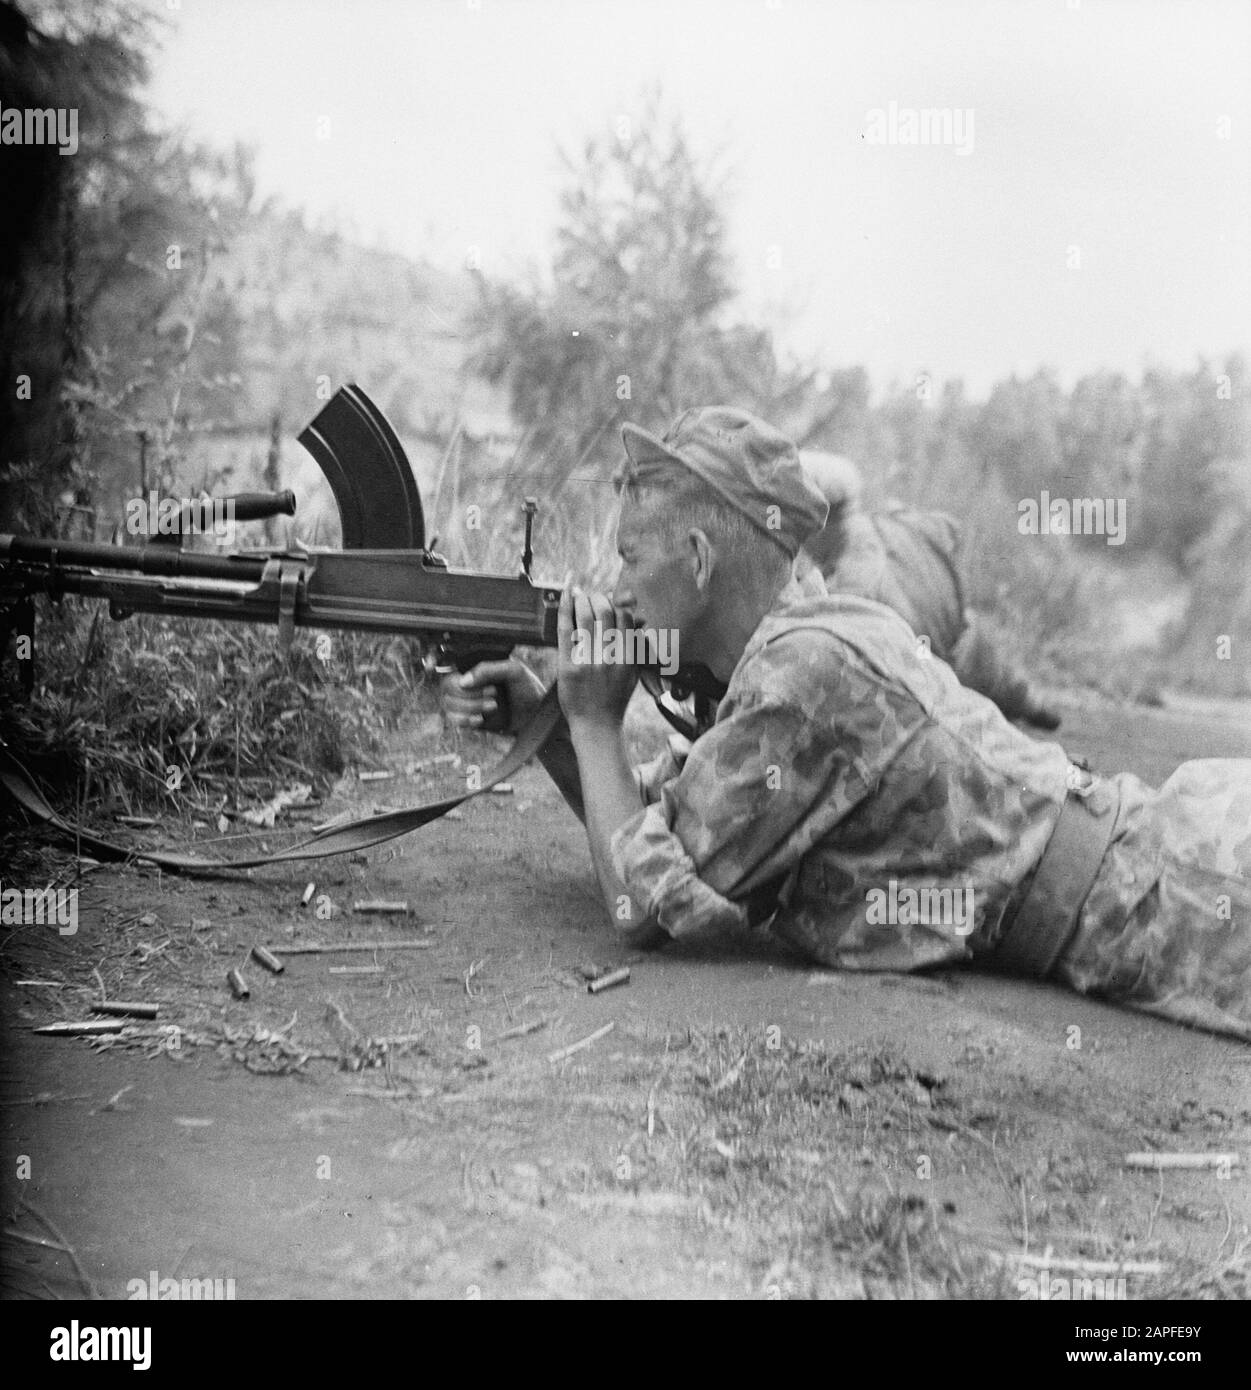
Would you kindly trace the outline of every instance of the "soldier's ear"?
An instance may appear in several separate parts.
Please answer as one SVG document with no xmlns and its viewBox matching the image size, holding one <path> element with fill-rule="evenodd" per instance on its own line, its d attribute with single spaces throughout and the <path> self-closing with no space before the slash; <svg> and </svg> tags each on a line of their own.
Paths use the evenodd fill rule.
<svg viewBox="0 0 1251 1390">
<path fill-rule="evenodd" d="M 699 528 L 692 528 L 688 533 L 688 554 L 693 579 L 698 590 L 704 592 L 709 588 L 717 561 L 716 549 L 706 532 Z"/>
</svg>

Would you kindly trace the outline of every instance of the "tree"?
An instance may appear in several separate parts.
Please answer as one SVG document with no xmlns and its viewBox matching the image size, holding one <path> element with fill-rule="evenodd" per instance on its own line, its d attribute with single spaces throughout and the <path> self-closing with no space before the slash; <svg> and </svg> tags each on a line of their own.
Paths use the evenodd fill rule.
<svg viewBox="0 0 1251 1390">
<path fill-rule="evenodd" d="M 88 10 L 64 0 L 39 5 L 37 25 L 0 0 L 0 76 L 4 102 L 76 110 L 80 145 L 71 158 L 48 146 L 0 146 L 20 207 L 0 246 L 11 268 L 0 296 L 0 382 L 22 373 L 32 378 L 29 402 L 0 390 L 0 460 L 21 483 L 28 523 L 49 526 L 54 503 L 68 494 L 81 505 L 137 487 L 138 435 L 149 435 L 153 484 L 169 471 L 179 431 L 188 416 L 230 412 L 230 373 L 237 356 L 238 319 L 226 291 L 211 279 L 211 262 L 235 234 L 253 199 L 250 159 L 242 149 L 219 154 L 174 138 L 152 125 L 140 95 L 155 29 L 148 11 L 126 0 L 109 0 Z M 1 509 L 12 522 L 19 507 L 13 488 Z"/>
<path fill-rule="evenodd" d="M 91 129 L 110 129 L 115 121 L 133 114 L 132 89 L 145 73 L 138 38 L 143 23 L 136 13 L 102 6 L 98 28 L 79 21 L 70 7 L 41 6 L 38 26 L 13 4 L 0 0 L 0 99 L 7 108 L 70 109 L 77 113 L 80 149 L 68 158 L 50 143 L 0 145 L 0 185 L 5 191 L 5 215 L 0 220 L 0 473 L 6 484 L 0 503 L 0 515 L 9 525 L 26 509 L 34 520 L 46 519 L 47 501 L 67 488 L 80 493 L 88 474 L 80 418 L 68 397 L 67 384 L 82 368 L 84 337 L 78 253 L 82 238 L 80 200 L 92 177 Z"/>
<path fill-rule="evenodd" d="M 723 183 L 694 154 L 678 122 L 665 121 L 657 94 L 650 95 L 637 123 L 620 123 L 614 136 L 589 138 L 577 157 L 562 155 L 568 182 L 560 198 L 561 218 L 549 287 L 536 282 L 519 289 L 480 280 L 481 303 L 475 326 L 480 340 L 473 364 L 489 381 L 508 383 L 512 410 L 528 441 L 522 467 L 555 489 L 576 470 L 605 476 L 620 454 L 616 425 L 627 419 L 661 432 L 682 408 L 728 401 L 758 410 L 782 426 L 796 410 L 809 377 L 779 368 L 769 333 L 725 322 L 735 292 L 721 206 Z"/>
<path fill-rule="evenodd" d="M 1064 395 L 1051 373 L 1041 370 L 1024 382 L 1013 377 L 996 385 L 970 431 L 969 444 L 984 476 L 997 476 L 1008 494 L 1017 498 L 1036 494 L 1044 487 L 1060 495 L 1074 496 L 1067 479 L 1057 426 L 1064 406 Z"/>
<path fill-rule="evenodd" d="M 82 207 L 83 240 L 81 277 L 87 344 L 85 369 L 72 385 L 92 434 L 96 470 L 111 493 L 134 493 L 141 482 L 134 466 L 140 434 L 150 439 L 150 485 L 169 485 L 188 423 L 233 418 L 241 323 L 228 287 L 217 281 L 213 268 L 245 222 L 252 196 L 251 160 L 243 150 L 219 153 L 161 135 L 141 120 L 114 133 L 108 161 L 101 161 Z"/>
<path fill-rule="evenodd" d="M 1155 370 L 1145 373 L 1142 388 L 1146 421 L 1138 540 L 1141 547 L 1158 550 L 1183 572 L 1191 571 L 1206 537 L 1220 518 L 1241 509 L 1239 485 L 1251 454 L 1251 390 L 1245 361 L 1236 354 L 1219 368 L 1202 361 L 1188 376 Z"/>
</svg>

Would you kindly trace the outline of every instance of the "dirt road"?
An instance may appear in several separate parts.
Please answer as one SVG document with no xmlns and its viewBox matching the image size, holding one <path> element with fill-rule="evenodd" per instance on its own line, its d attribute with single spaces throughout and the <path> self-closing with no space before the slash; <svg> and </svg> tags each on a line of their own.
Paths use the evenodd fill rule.
<svg viewBox="0 0 1251 1390">
<path fill-rule="evenodd" d="M 86 1279 L 106 1298 L 155 1289 L 206 1292 L 181 1280 L 232 1280 L 235 1297 L 1029 1296 L 1061 1294 L 1059 1280 L 1105 1278 L 1110 1294 L 1247 1297 L 1251 1205 L 1245 1167 L 1161 1174 L 1122 1166 L 1133 1150 L 1251 1152 L 1251 1052 L 1239 1045 L 1042 987 L 961 971 L 916 978 L 828 976 L 785 956 L 702 956 L 672 948 L 644 959 L 618 948 L 602 921 L 582 832 L 541 773 L 527 768 L 509 796 L 492 796 L 363 862 L 198 882 L 103 868 L 83 880 L 76 935 L 33 926 L 8 934 L 4 949 L 4 1296 L 76 1295 Z M 1251 754 L 1246 707 L 1071 707 L 1063 735 L 1070 752 L 1159 781 L 1183 757 Z M 34 1036 L 31 1026 L 83 1015 L 101 980 L 110 997 L 160 1000 L 162 1025 L 96 1043 Z M 344 941 L 425 942 L 416 950 L 290 956 L 277 977 L 245 960 L 251 945 Z M 354 787 L 358 804 L 419 800 L 433 784 L 403 777 Z M 630 983 L 590 995 L 583 971 L 627 963 Z M 354 914 L 361 899 L 408 899 L 406 918 Z M 224 984 L 229 967 L 244 967 L 252 997 L 235 1001 Z M 336 915 L 316 918 L 321 893 Z"/>
</svg>

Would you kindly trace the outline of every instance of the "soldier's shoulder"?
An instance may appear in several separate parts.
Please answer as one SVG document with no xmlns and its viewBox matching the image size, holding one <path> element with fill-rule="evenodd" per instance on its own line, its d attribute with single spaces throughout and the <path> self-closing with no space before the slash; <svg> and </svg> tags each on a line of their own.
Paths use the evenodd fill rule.
<svg viewBox="0 0 1251 1390">
<path fill-rule="evenodd" d="M 888 605 L 856 593 L 827 588 L 824 592 L 787 591 L 778 605 L 764 619 L 757 634 L 768 634 L 769 640 L 804 633 L 824 634 L 836 641 L 845 640 L 858 631 L 891 630 L 901 626 L 908 630 L 897 612 Z"/>
<path fill-rule="evenodd" d="M 832 592 L 818 595 L 798 596 L 768 614 L 747 646 L 740 668 L 747 684 L 765 688 L 777 694 L 809 690 L 813 684 L 843 681 L 849 668 L 889 671 L 912 651 L 913 640 L 909 628 L 898 614 L 884 604 L 853 594 Z"/>
</svg>

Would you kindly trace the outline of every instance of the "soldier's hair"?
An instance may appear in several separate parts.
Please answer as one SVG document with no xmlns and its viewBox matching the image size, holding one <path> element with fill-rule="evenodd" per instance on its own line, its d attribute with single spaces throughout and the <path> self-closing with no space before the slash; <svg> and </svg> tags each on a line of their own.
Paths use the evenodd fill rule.
<svg viewBox="0 0 1251 1390">
<path fill-rule="evenodd" d="M 725 552 L 749 558 L 752 573 L 783 580 L 790 574 L 792 560 L 785 550 L 693 473 L 680 472 L 671 465 L 662 463 L 652 466 L 631 464 L 618 471 L 614 479 L 618 491 L 636 505 L 649 505 L 660 502 L 656 526 L 666 545 L 675 545 L 693 529 L 701 529 Z"/>
</svg>

